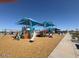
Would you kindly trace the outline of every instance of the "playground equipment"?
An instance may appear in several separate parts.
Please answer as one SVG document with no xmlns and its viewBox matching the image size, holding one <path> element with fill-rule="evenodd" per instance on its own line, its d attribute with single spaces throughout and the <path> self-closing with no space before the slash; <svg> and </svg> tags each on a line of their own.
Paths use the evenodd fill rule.
<svg viewBox="0 0 79 59">
<path fill-rule="evenodd" d="M 23 27 L 21 32 L 22 32 L 20 36 L 18 32 L 17 38 L 18 36 L 18 39 L 23 38 L 27 39 L 27 37 L 25 36 L 30 36 L 28 39 L 31 39 L 28 41 L 33 42 L 35 37 L 36 37 L 37 33 L 36 34 L 35 28 L 32 27 L 36 25 L 44 26 L 46 29 L 47 31 L 48 29 L 49 36 L 53 36 L 51 35 L 52 29 L 54 25 L 54 24 L 47 22 L 40 23 L 32 20 L 31 18 L 24 18 L 19 21 L 18 22 L 19 25 L 24 25 L 24 27 Z M 43 34 L 46 34 L 46 32 L 43 32 Z M 48 27 L 51 26 L 52 28 Z M 28 35 L 27 34 L 28 32 Z"/>
<path fill-rule="evenodd" d="M 35 37 L 36 37 L 37 34 L 34 30 L 33 36 L 30 40 L 30 42 L 33 42 Z"/>
<path fill-rule="evenodd" d="M 33 27 L 35 25 L 42 25 L 42 24 L 32 20 L 33 19 L 28 18 L 24 18 L 17 23 L 20 25 L 24 25 L 24 28 L 22 30 L 22 34 L 24 34 L 25 35 L 24 38 L 26 38 L 26 34 L 25 32 L 27 32 L 29 34 L 30 38 L 29 38 L 31 43 L 32 42 L 34 41 L 34 37 L 36 37 L 36 33 Z M 29 29 L 29 30 L 28 31 L 28 29 Z"/>
<path fill-rule="evenodd" d="M 55 25 L 49 22 L 45 22 L 47 21 L 43 22 L 43 25 L 48 31 L 49 36 L 48 34 L 49 38 L 52 37 L 53 33 L 53 26 L 55 26 Z M 45 31 L 44 33 L 46 34 Z"/>
<path fill-rule="evenodd" d="M 16 39 L 19 40 L 20 40 L 21 37 L 19 32 L 17 32 L 15 36 Z"/>
</svg>

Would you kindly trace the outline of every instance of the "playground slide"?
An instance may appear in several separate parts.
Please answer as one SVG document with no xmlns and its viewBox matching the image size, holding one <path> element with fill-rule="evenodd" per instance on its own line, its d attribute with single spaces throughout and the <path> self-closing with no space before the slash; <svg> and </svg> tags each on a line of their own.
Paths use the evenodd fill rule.
<svg viewBox="0 0 79 59">
<path fill-rule="evenodd" d="M 35 38 L 37 34 L 34 30 L 34 32 L 33 37 L 29 40 L 34 41 Z"/>
</svg>

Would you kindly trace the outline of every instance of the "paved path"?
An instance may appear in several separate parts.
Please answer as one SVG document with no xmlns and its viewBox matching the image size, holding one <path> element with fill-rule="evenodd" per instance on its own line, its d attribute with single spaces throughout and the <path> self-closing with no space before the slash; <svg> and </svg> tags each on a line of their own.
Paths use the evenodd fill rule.
<svg viewBox="0 0 79 59">
<path fill-rule="evenodd" d="M 65 37 L 63 39 L 54 50 L 48 57 L 49 58 L 74 58 L 75 56 L 74 47 L 73 49 L 73 44 L 70 40 L 72 39 L 69 33 L 67 33 Z"/>
</svg>

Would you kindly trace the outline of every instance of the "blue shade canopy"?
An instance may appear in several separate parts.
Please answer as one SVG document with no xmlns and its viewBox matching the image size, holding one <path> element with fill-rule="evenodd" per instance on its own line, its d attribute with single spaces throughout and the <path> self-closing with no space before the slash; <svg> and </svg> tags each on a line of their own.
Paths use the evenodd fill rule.
<svg viewBox="0 0 79 59">
<path fill-rule="evenodd" d="M 46 30 L 46 28 L 42 26 L 36 26 L 38 25 L 32 27 L 37 31 L 41 31 Z"/>
<path fill-rule="evenodd" d="M 56 25 L 52 24 L 54 23 L 46 22 L 47 21 L 43 22 L 43 26 L 45 27 L 49 27 L 52 26 L 52 27 Z"/>
<path fill-rule="evenodd" d="M 26 25 L 30 26 L 39 25 L 44 25 L 42 24 L 37 22 L 32 20 L 33 19 L 28 18 L 24 18 L 19 21 L 18 22 L 19 25 Z"/>
</svg>

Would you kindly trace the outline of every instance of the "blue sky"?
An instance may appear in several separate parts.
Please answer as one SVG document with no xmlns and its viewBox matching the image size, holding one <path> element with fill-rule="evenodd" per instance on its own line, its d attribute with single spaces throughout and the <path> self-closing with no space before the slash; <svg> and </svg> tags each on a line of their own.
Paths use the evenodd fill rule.
<svg viewBox="0 0 79 59">
<path fill-rule="evenodd" d="M 28 17 L 33 19 L 39 22 L 48 21 L 53 22 L 56 26 L 57 27 L 61 29 L 72 29 L 79 28 L 79 0 L 17 0 L 17 1 L 16 3 L 12 3 L 0 4 L 0 29 L 6 29 L 4 28 L 9 29 L 20 29 L 21 27 L 21 26 L 16 24 L 17 21 L 25 17 Z"/>
</svg>

